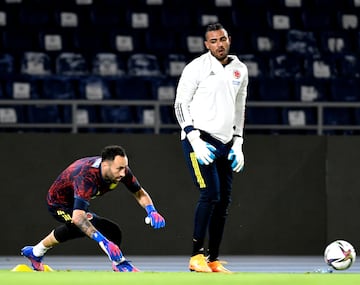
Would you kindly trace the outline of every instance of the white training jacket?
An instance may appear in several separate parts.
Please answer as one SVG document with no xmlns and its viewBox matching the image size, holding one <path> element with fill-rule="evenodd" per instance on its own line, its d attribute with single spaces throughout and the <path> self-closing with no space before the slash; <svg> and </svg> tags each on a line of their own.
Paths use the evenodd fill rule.
<svg viewBox="0 0 360 285">
<path fill-rule="evenodd" d="M 185 138 L 184 128 L 190 126 L 207 132 L 211 135 L 225 144 L 229 142 L 235 135 L 243 136 L 243 131 L 245 115 L 245 106 L 247 94 L 248 76 L 248 71 L 246 65 L 233 55 L 228 56 L 233 60 L 224 67 L 209 51 L 191 61 L 184 69 L 178 82 L 174 107 L 177 120 L 182 130 L 181 139 Z"/>
</svg>

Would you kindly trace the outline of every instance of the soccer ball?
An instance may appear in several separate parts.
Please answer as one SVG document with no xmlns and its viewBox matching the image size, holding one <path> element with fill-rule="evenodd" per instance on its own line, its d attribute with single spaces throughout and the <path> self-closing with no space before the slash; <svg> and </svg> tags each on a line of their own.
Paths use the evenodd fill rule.
<svg viewBox="0 0 360 285">
<path fill-rule="evenodd" d="M 354 247 L 348 242 L 344 240 L 336 240 L 329 244 L 326 248 L 324 252 L 324 259 L 327 264 L 336 270 L 345 270 L 350 268 L 355 261 L 356 257 L 356 253 Z"/>
</svg>

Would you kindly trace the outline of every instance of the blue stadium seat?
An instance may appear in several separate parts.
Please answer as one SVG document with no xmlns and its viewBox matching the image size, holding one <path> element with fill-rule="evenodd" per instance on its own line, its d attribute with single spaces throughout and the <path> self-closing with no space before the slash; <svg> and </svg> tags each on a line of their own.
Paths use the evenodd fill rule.
<svg viewBox="0 0 360 285">
<path fill-rule="evenodd" d="M 262 101 L 294 101 L 293 92 L 293 81 L 286 78 L 279 78 L 273 79 L 275 78 L 266 77 L 268 78 L 263 78 L 259 80 L 259 99 Z"/>
<path fill-rule="evenodd" d="M 336 78 L 331 80 L 330 88 L 331 100 L 334 101 L 342 101 L 353 102 L 360 101 L 360 92 L 359 94 L 360 86 L 360 79 L 358 78 Z"/>
<path fill-rule="evenodd" d="M 251 33 L 251 38 L 252 50 L 253 50 L 260 53 L 276 53 L 285 52 L 286 33 L 282 31 L 258 31 Z"/>
<path fill-rule="evenodd" d="M 338 72 L 337 69 L 336 58 L 332 56 L 317 54 L 312 56 L 307 57 L 304 61 L 305 71 L 305 75 L 309 77 L 321 79 L 328 79 L 336 77 Z"/>
<path fill-rule="evenodd" d="M 256 7 L 256 9 L 233 9 L 232 16 L 233 24 L 235 28 L 243 29 L 244 27 L 248 27 L 247 30 L 249 32 L 258 31 L 262 31 L 268 29 L 269 27 L 266 16 L 266 10 Z M 241 1 L 237 1 L 235 2 L 239 2 Z"/>
<path fill-rule="evenodd" d="M 352 54 L 346 54 L 340 57 L 337 57 L 337 61 L 338 73 L 339 76 L 345 78 L 356 78 L 360 77 L 360 61 L 358 56 L 354 53 Z"/>
<path fill-rule="evenodd" d="M 149 30 L 149 31 L 145 33 L 145 50 L 149 53 L 154 54 L 158 56 L 160 56 L 163 54 L 175 53 L 179 51 L 178 46 L 176 42 L 177 38 L 177 35 L 172 30 L 168 29 L 164 29 L 160 30 Z"/>
<path fill-rule="evenodd" d="M 50 57 L 48 54 L 41 52 L 24 52 L 21 61 L 21 73 L 26 74 L 33 76 L 44 76 L 52 74 L 52 65 Z"/>
<path fill-rule="evenodd" d="M 126 71 L 126 67 L 124 61 L 119 57 L 118 57 L 116 53 L 110 53 L 106 52 L 108 53 L 97 53 L 93 56 L 92 61 L 92 72 L 94 75 L 107 77 L 116 76 L 120 76 L 125 75 Z"/>
<path fill-rule="evenodd" d="M 353 40 L 353 36 L 350 32 L 344 31 L 322 31 L 319 36 L 320 38 L 320 42 L 323 54 L 324 53 L 341 54 L 355 52 L 356 48 L 355 47 L 355 41 Z"/>
<path fill-rule="evenodd" d="M 312 55 L 318 53 L 319 49 L 317 41 L 317 39 L 314 32 L 310 31 L 306 31 L 295 29 L 287 31 L 286 45 L 286 49 L 288 52 L 293 53 L 304 55 Z"/>
<path fill-rule="evenodd" d="M 32 29 L 25 27 L 13 27 L 3 31 L 2 35 L 3 37 L 3 45 L 2 47 L 3 51 L 12 53 L 15 52 L 21 52 L 25 50 L 32 51 L 38 51 L 40 47 L 39 46 L 38 33 L 36 29 Z"/>
<path fill-rule="evenodd" d="M 59 111 L 59 106 L 55 105 L 29 105 L 28 108 L 28 122 L 31 123 L 60 123 L 64 122 L 61 115 Z"/>
<path fill-rule="evenodd" d="M 20 7 L 19 12 L 19 23 L 20 25 L 25 27 L 30 26 L 38 27 L 39 28 L 54 25 L 54 13 L 53 8 L 52 10 L 50 6 L 37 5 L 39 6 L 33 5 L 27 5 L 27 3 L 23 3 Z"/>
<path fill-rule="evenodd" d="M 329 87 L 331 80 L 325 79 L 318 79 L 303 77 L 299 78 L 296 78 L 294 82 L 295 93 L 295 100 L 298 101 L 308 102 L 319 101 L 325 101 L 329 100 L 328 95 L 330 92 L 330 87 Z"/>
<path fill-rule="evenodd" d="M 79 88 L 79 95 L 80 99 L 94 100 L 98 100 L 111 99 L 111 92 L 109 87 L 107 83 L 102 77 L 95 76 L 91 76 L 89 77 L 85 77 L 81 79 L 80 78 L 78 82 Z"/>
<path fill-rule="evenodd" d="M 333 14 L 328 12 L 326 13 L 325 14 L 323 9 L 319 9 L 315 10 L 311 9 L 307 9 L 302 11 L 302 16 L 301 14 L 302 21 L 302 25 L 305 31 L 316 31 L 335 30 L 337 25 L 336 24 L 336 16 Z"/>
<path fill-rule="evenodd" d="M 15 72 L 14 59 L 13 55 L 7 53 L 3 53 L 1 54 L 0 55 L 0 75 L 9 75 L 14 73 Z"/>
<path fill-rule="evenodd" d="M 177 85 L 177 80 L 170 78 L 161 79 L 152 81 L 152 86 L 153 98 L 154 98 L 160 101 L 164 101 L 173 102 L 175 98 L 176 91 Z M 160 118 L 162 123 L 173 124 L 177 123 L 174 113 L 173 104 L 168 105 L 160 106 Z"/>
<path fill-rule="evenodd" d="M 270 57 L 269 62 L 269 68 L 270 68 L 269 72 L 272 77 L 281 78 L 298 78 L 303 76 L 304 72 L 304 63 L 303 58 L 294 54 L 288 54 L 282 53 L 284 54 L 275 54 Z"/>
<path fill-rule="evenodd" d="M 163 64 L 165 70 L 165 74 L 170 77 L 179 77 L 181 74 L 184 68 L 188 62 L 189 61 L 185 54 L 181 54 L 177 53 L 178 54 L 173 53 L 169 53 L 162 56 L 162 66 Z"/>
<path fill-rule="evenodd" d="M 51 77 L 44 78 L 41 80 L 42 90 L 42 99 L 60 99 L 62 100 L 75 99 L 76 97 L 75 89 L 73 80 L 69 78 L 62 76 L 53 76 Z"/>
<path fill-rule="evenodd" d="M 82 29 L 75 29 L 72 34 L 73 38 L 74 47 L 74 51 L 80 53 L 88 53 L 92 54 L 106 51 L 110 50 L 110 36 L 104 30 L 97 28 L 99 27 L 93 28 L 88 30 Z"/>
<path fill-rule="evenodd" d="M 110 45 L 112 51 L 130 55 L 134 53 L 138 53 L 142 52 L 145 45 L 145 36 L 143 30 L 136 30 L 123 28 L 121 29 L 113 29 L 109 32 L 110 34 Z"/>
<path fill-rule="evenodd" d="M 5 81 L 5 88 L 6 98 L 9 99 L 39 99 L 40 94 L 41 92 L 38 81 L 33 78 L 26 77 L 20 76 L 15 76 Z"/>
<path fill-rule="evenodd" d="M 356 124 L 353 111 L 355 111 L 351 108 L 325 108 L 323 114 L 323 121 L 324 125 L 354 125 Z"/>
<path fill-rule="evenodd" d="M 268 61 L 265 57 L 259 54 L 239 54 L 238 56 L 241 61 L 247 66 L 248 70 L 249 77 L 254 78 L 262 77 L 267 75 L 269 74 Z"/>
<path fill-rule="evenodd" d="M 114 98 L 124 100 L 154 100 L 151 88 L 151 79 L 144 77 L 139 77 L 125 76 L 127 77 L 122 77 L 115 80 L 114 85 Z"/>
<path fill-rule="evenodd" d="M 127 65 L 128 75 L 135 76 L 161 76 L 162 72 L 160 68 L 160 64 L 158 59 L 156 55 L 144 53 L 136 53 L 131 55 L 128 59 Z"/>
<path fill-rule="evenodd" d="M 283 123 L 282 120 L 281 108 L 263 107 L 247 107 L 245 115 L 246 116 L 245 121 L 245 125 L 249 124 L 252 125 L 280 125 Z"/>
<path fill-rule="evenodd" d="M 56 58 L 56 73 L 59 75 L 67 75 L 71 76 L 84 75 L 88 74 L 89 70 L 87 62 L 85 58 L 82 54 L 78 53 L 70 52 L 61 52 Z"/>
<path fill-rule="evenodd" d="M 295 108 L 291 107 L 293 108 L 284 108 L 282 111 L 283 119 L 283 123 L 288 125 L 295 126 L 317 125 L 317 112 L 316 108 Z"/>
</svg>

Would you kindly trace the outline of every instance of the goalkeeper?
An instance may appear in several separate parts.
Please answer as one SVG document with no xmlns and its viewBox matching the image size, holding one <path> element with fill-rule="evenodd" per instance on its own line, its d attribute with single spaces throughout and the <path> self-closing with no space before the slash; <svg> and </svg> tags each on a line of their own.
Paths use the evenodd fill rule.
<svg viewBox="0 0 360 285">
<path fill-rule="evenodd" d="M 47 205 L 52 216 L 62 224 L 51 231 L 47 236 L 34 246 L 26 246 L 21 249 L 21 254 L 29 259 L 35 271 L 44 271 L 43 257 L 48 250 L 58 244 L 75 238 L 88 237 L 94 240 L 107 255 L 112 263 L 112 270 L 119 272 L 135 272 L 140 271 L 125 258 L 120 248 L 122 233 L 118 225 L 112 221 L 97 215 L 89 210 L 90 200 L 107 193 L 117 187 L 120 182 L 133 194 L 136 200 L 145 210 L 153 228 L 158 229 L 165 226 L 165 220 L 156 210 L 150 196 L 141 186 L 129 167 L 127 155 L 121 146 L 111 145 L 104 148 L 100 156 L 86 157 L 75 161 L 62 172 L 51 186 L 47 194 Z"/>
<path fill-rule="evenodd" d="M 248 81 L 248 69 L 236 56 L 229 54 L 231 40 L 227 32 L 220 23 L 207 25 L 204 44 L 208 51 L 193 60 L 185 67 L 179 80 L 174 107 L 177 120 L 182 129 L 181 138 L 185 158 L 195 184 L 199 190 L 199 197 L 195 211 L 192 245 L 192 253 L 189 263 L 189 270 L 199 272 L 229 272 L 218 259 L 220 247 L 229 206 L 231 199 L 233 172 L 238 172 L 244 167 L 244 156 L 242 151 L 244 118 Z M 204 249 L 205 238 L 208 233 L 208 251 Z"/>
</svg>

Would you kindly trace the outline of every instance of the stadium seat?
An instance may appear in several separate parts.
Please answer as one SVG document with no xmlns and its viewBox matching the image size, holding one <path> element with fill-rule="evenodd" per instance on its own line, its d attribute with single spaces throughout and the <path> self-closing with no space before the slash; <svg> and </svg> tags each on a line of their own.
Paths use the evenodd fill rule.
<svg viewBox="0 0 360 285">
<path fill-rule="evenodd" d="M 257 32 L 252 32 L 251 37 L 252 47 L 254 51 L 262 53 L 276 53 L 285 52 L 286 33 L 282 31 L 261 31 Z"/>
<path fill-rule="evenodd" d="M 304 63 L 303 58 L 297 55 L 293 54 L 287 54 L 282 54 L 272 55 L 269 60 L 270 75 L 277 78 L 297 78 L 303 76 L 304 72 Z"/>
<path fill-rule="evenodd" d="M 335 78 L 331 80 L 330 87 L 331 100 L 334 101 L 344 101 L 353 102 L 360 101 L 360 96 L 359 92 L 360 88 L 360 79 L 358 78 Z"/>
<path fill-rule="evenodd" d="M 28 5 L 25 3 L 19 7 L 19 24 L 24 27 L 31 26 L 39 28 L 53 25 L 55 24 L 54 17 L 54 12 L 51 8 L 51 7 L 47 5 L 45 6 L 41 5 L 37 6 L 33 5 Z"/>
<path fill-rule="evenodd" d="M 163 55 L 164 54 L 175 53 L 180 49 L 176 43 L 177 37 L 177 35 L 172 30 L 168 29 L 164 29 L 160 30 L 149 30 L 149 31 L 145 33 L 145 50 L 149 53 L 159 56 Z"/>
<path fill-rule="evenodd" d="M 325 79 L 318 79 L 303 77 L 294 79 L 294 83 L 295 93 L 294 91 L 296 101 L 308 102 L 319 101 L 327 101 L 329 96 L 328 95 L 330 91 L 330 87 L 329 87 L 331 80 Z"/>
<path fill-rule="evenodd" d="M 0 128 L 2 123 L 7 124 L 26 123 L 27 121 L 24 115 L 25 115 L 25 111 L 24 106 L 13 106 L 1 105 L 0 108 Z M 8 131 L 7 129 L 3 129 L 4 131 Z"/>
<path fill-rule="evenodd" d="M 2 47 L 3 51 L 12 53 L 15 52 L 21 52 L 25 50 L 32 51 L 38 51 L 40 47 L 39 48 L 39 43 L 37 35 L 38 35 L 36 29 L 32 29 L 27 27 L 13 27 L 3 31 L 2 35 L 3 37 L 3 45 Z"/>
<path fill-rule="evenodd" d="M 126 23 L 126 6 L 124 5 L 117 5 L 114 10 L 113 7 L 107 5 L 103 3 L 97 5 L 93 5 L 93 6 L 90 12 L 90 19 L 92 23 L 93 26 L 98 28 L 100 27 L 104 29 L 110 28 L 114 28 L 124 26 Z"/>
<path fill-rule="evenodd" d="M 249 124 L 252 125 L 281 125 L 282 123 L 282 117 L 281 110 L 280 108 L 266 107 L 247 107 L 247 109 L 245 115 L 246 116 L 245 121 L 245 125 Z"/>
<path fill-rule="evenodd" d="M 7 79 L 5 85 L 5 91 L 7 99 L 39 99 L 39 98 L 41 91 L 38 82 L 32 78 L 27 78 L 20 76 L 15 76 L 10 79 Z"/>
<path fill-rule="evenodd" d="M 179 77 L 188 61 L 187 57 L 183 54 L 179 54 L 170 53 L 166 54 L 162 57 L 162 65 L 164 66 L 165 74 L 170 77 Z"/>
<path fill-rule="evenodd" d="M 293 126 L 297 126 L 316 125 L 317 123 L 317 112 L 316 108 L 284 108 L 282 111 L 283 119 L 283 123 L 287 125 Z"/>
<path fill-rule="evenodd" d="M 78 82 L 79 88 L 79 96 L 81 99 L 94 100 L 99 100 L 110 99 L 112 98 L 110 89 L 108 86 L 107 82 L 102 79 L 102 77 L 94 76 L 89 76 L 91 77 L 86 77 L 81 79 L 80 78 Z"/>
<path fill-rule="evenodd" d="M 50 76 L 52 77 L 47 77 L 42 79 L 41 82 L 41 90 L 42 98 L 40 99 L 62 99 L 60 100 L 75 99 L 76 97 L 74 82 L 70 78 L 63 76 Z"/>
<path fill-rule="evenodd" d="M 82 53 L 86 52 L 92 54 L 101 52 L 105 52 L 110 50 L 110 36 L 104 30 L 97 28 L 90 29 L 75 29 L 72 33 L 73 38 L 74 52 Z"/>
<path fill-rule="evenodd" d="M 66 75 L 71 76 L 84 75 L 88 74 L 88 67 L 87 62 L 82 54 L 78 53 L 68 52 L 62 52 L 57 56 L 56 61 L 56 73 L 59 75 Z"/>
<path fill-rule="evenodd" d="M 41 76 L 50 75 L 52 72 L 51 68 L 52 68 L 51 60 L 49 56 L 45 53 L 41 52 L 24 52 L 23 56 L 21 60 L 21 73 L 30 75 L 35 76 Z"/>
<path fill-rule="evenodd" d="M 268 61 L 262 56 L 258 54 L 239 54 L 238 56 L 241 61 L 247 66 L 248 70 L 249 77 L 255 78 L 260 77 L 267 75 L 268 75 L 269 70 L 268 69 Z"/>
<path fill-rule="evenodd" d="M 335 30 L 337 25 L 336 24 L 336 17 L 334 14 L 327 12 L 325 14 L 323 9 L 314 10 L 312 9 L 305 9 L 307 10 L 303 10 L 301 15 L 302 21 L 302 25 L 306 32 L 307 31 L 316 31 Z"/>
<path fill-rule="evenodd" d="M 29 105 L 28 108 L 28 122 L 31 123 L 61 123 L 63 122 L 61 114 L 59 112 L 59 106 L 55 105 L 44 105 L 41 104 L 37 105 Z"/>
<path fill-rule="evenodd" d="M 115 80 L 114 85 L 114 98 L 122 100 L 151 100 L 155 99 L 152 92 L 151 87 L 151 83 L 152 83 L 151 79 L 144 77 L 139 77 L 125 76 L 127 77 L 122 77 Z"/>
<path fill-rule="evenodd" d="M 94 55 L 92 62 L 92 73 L 95 75 L 108 77 L 106 76 L 121 76 L 125 74 L 126 73 L 126 69 L 125 64 L 115 53 L 98 53 Z"/>
<path fill-rule="evenodd" d="M 189 8 L 192 6 L 169 7 L 165 6 L 160 13 L 160 26 L 170 31 L 179 31 L 186 30 L 190 29 L 196 25 L 194 9 Z"/>
<path fill-rule="evenodd" d="M 337 58 L 338 75 L 341 77 L 348 78 L 356 78 L 360 77 L 360 62 L 358 57 L 355 53 L 353 54 L 346 54 L 342 56 Z"/>
<path fill-rule="evenodd" d="M 151 54 L 137 53 L 131 55 L 128 59 L 127 65 L 128 75 L 135 76 L 160 76 L 163 74 L 162 73 L 158 59 L 155 55 Z"/>
<path fill-rule="evenodd" d="M 142 51 L 145 44 L 145 36 L 143 30 L 138 30 L 126 29 L 114 29 L 110 31 L 110 44 L 112 51 L 127 54 L 138 53 Z"/>
<path fill-rule="evenodd" d="M 0 75 L 9 75 L 14 73 L 15 72 L 14 59 L 13 55 L 6 53 L 1 53 L 0 56 Z"/>
<path fill-rule="evenodd" d="M 152 88 L 153 96 L 151 96 L 157 100 L 162 101 L 164 101 L 173 102 L 175 98 L 177 83 L 176 79 L 167 78 L 165 79 L 161 79 L 152 81 Z M 174 124 L 177 123 L 174 113 L 173 108 L 173 104 L 170 105 L 160 106 L 160 118 L 162 123 L 170 124 Z"/>
<path fill-rule="evenodd" d="M 272 9 L 267 11 L 267 18 L 268 24 L 272 30 L 281 30 L 300 29 L 302 28 L 301 21 L 300 13 L 296 10 L 292 9 Z"/>
<path fill-rule="evenodd" d="M 346 31 L 337 32 L 333 31 L 324 31 L 319 34 L 322 51 L 324 53 L 333 53 L 331 54 L 340 53 L 348 53 L 355 52 L 355 41 L 353 41 L 353 35 Z"/>
<path fill-rule="evenodd" d="M 355 119 L 353 111 L 354 111 L 353 108 L 325 108 L 323 114 L 323 121 L 324 125 L 355 125 Z"/>
<path fill-rule="evenodd" d="M 270 77 L 266 77 L 259 80 L 259 99 L 262 101 L 292 101 L 294 100 L 293 93 L 293 82 L 287 78 L 277 78 L 275 79 Z"/>
<path fill-rule="evenodd" d="M 245 27 L 248 27 L 247 31 L 250 32 L 259 31 L 263 31 L 269 28 L 266 15 L 266 10 L 261 9 L 263 8 L 256 7 L 256 9 L 233 9 L 232 16 L 233 24 L 235 28 L 242 29 Z M 237 2 L 241 2 L 239 1 L 234 1 Z"/>
<path fill-rule="evenodd" d="M 347 12 L 343 11 L 339 11 L 337 14 L 337 19 L 338 27 L 344 30 L 357 30 L 359 27 L 359 15 L 355 13 L 352 11 Z"/>
<path fill-rule="evenodd" d="M 318 54 L 311 57 L 308 57 L 304 60 L 305 64 L 305 72 L 307 76 L 314 78 L 320 78 L 324 79 L 329 78 L 333 78 L 337 76 L 337 71 L 336 60 L 333 56 L 329 56 L 321 55 Z"/>
<path fill-rule="evenodd" d="M 183 53 L 193 57 L 198 54 L 205 52 L 204 39 L 204 35 L 202 31 L 194 30 L 195 31 L 183 32 L 178 32 L 181 34 L 179 35 L 180 41 L 181 53 Z"/>
<path fill-rule="evenodd" d="M 295 53 L 303 55 L 312 55 L 318 53 L 319 49 L 317 42 L 317 39 L 313 31 L 305 31 L 296 29 L 292 29 L 287 32 L 286 43 L 286 50 L 291 53 Z"/>
</svg>

